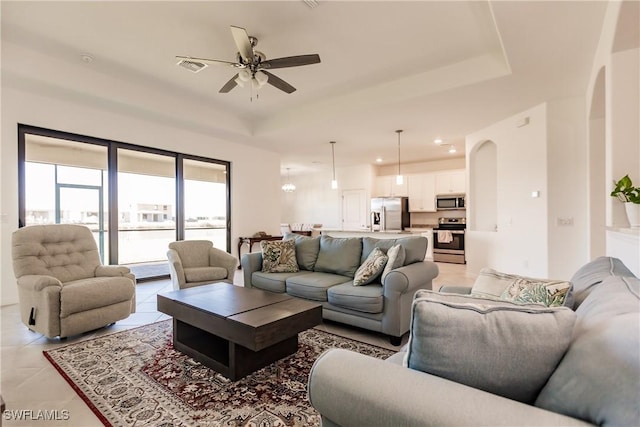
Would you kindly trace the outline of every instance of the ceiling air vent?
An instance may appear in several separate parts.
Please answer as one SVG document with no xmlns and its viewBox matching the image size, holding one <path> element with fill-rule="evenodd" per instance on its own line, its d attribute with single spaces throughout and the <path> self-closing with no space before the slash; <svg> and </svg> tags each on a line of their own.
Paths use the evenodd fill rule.
<svg viewBox="0 0 640 427">
<path fill-rule="evenodd" d="M 318 0 L 303 0 L 303 1 L 308 7 L 312 9 L 318 6 L 319 4 Z"/>
<path fill-rule="evenodd" d="M 184 59 L 179 61 L 176 65 L 180 66 L 187 69 L 188 70 L 193 72 L 196 73 L 207 67 L 208 65 L 201 62 L 190 60 L 189 60 Z"/>
</svg>

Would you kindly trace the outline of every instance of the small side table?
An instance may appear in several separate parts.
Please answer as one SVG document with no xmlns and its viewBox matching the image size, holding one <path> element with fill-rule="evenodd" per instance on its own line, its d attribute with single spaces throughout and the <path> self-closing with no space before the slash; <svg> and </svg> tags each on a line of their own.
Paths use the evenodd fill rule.
<svg viewBox="0 0 640 427">
<path fill-rule="evenodd" d="M 241 269 L 241 248 L 244 243 L 249 244 L 249 252 L 251 252 L 254 244 L 260 242 L 264 240 L 269 241 L 282 240 L 283 236 L 266 236 L 262 237 L 240 237 L 238 241 L 238 254 L 239 264 L 238 269 Z"/>
</svg>

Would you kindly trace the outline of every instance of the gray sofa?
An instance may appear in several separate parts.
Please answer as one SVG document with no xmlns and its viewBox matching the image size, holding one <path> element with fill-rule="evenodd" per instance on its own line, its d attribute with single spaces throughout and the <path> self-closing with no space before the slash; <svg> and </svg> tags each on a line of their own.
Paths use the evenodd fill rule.
<svg viewBox="0 0 640 427">
<path fill-rule="evenodd" d="M 340 349 L 326 351 L 315 363 L 309 377 L 308 391 L 311 404 L 321 413 L 323 426 L 389 426 L 536 425 L 554 426 L 593 425 L 640 426 L 640 281 L 616 258 L 601 257 L 580 268 L 571 279 L 575 298 L 574 312 L 565 307 L 559 308 L 575 318 L 575 324 L 569 331 L 567 349 L 531 402 L 525 403 L 482 390 L 418 370 L 407 368 L 406 351 L 412 351 L 411 344 L 385 361 Z M 493 371 L 497 377 L 512 373 L 495 366 Z M 482 348 L 471 349 L 481 357 Z M 452 294 L 440 294 L 440 298 L 456 296 Z M 521 375 L 528 375 L 525 366 Z"/>
<path fill-rule="evenodd" d="M 424 260 L 428 243 L 426 237 L 418 236 L 396 239 L 379 239 L 367 237 L 335 238 L 324 235 L 312 238 L 298 235 L 285 235 L 284 239 L 295 239 L 295 250 L 299 271 L 288 273 L 271 273 L 262 271 L 262 252 L 255 252 L 244 255 L 241 262 L 244 276 L 244 285 L 278 293 L 286 293 L 296 297 L 320 302 L 323 306 L 323 318 L 387 334 L 394 345 L 400 345 L 402 336 L 409 330 L 410 308 L 414 293 L 420 289 L 432 289 L 432 279 L 438 276 L 438 268 L 435 263 Z M 385 252 L 394 245 L 403 246 L 405 255 L 404 265 L 389 272 L 384 279 L 364 286 L 353 286 L 354 273 L 376 247 Z"/>
</svg>

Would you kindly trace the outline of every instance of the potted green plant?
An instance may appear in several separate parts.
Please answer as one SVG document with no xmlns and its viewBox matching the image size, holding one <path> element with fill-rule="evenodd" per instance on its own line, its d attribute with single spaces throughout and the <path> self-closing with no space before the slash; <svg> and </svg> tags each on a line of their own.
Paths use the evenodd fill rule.
<svg viewBox="0 0 640 427">
<path fill-rule="evenodd" d="M 629 221 L 631 227 L 640 227 L 640 187 L 634 187 L 628 174 L 615 183 L 615 189 L 609 194 L 624 203 L 628 221 Z"/>
</svg>

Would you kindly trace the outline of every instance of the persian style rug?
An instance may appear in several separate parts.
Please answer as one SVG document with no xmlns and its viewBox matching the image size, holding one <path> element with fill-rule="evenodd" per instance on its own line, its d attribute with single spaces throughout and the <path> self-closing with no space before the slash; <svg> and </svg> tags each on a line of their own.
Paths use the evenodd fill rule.
<svg viewBox="0 0 640 427">
<path fill-rule="evenodd" d="M 153 426 L 172 427 L 256 426 L 264 427 L 279 426 L 311 426 L 320 424 L 319 415 L 310 405 L 307 399 L 306 386 L 312 364 L 323 351 L 333 347 L 343 348 L 383 359 L 391 355 L 393 351 L 349 339 L 315 329 L 299 333 L 299 347 L 296 353 L 235 382 L 230 380 L 174 349 L 172 345 L 172 320 L 167 320 L 126 331 L 116 333 L 46 351 L 45 356 L 106 426 Z"/>
</svg>

